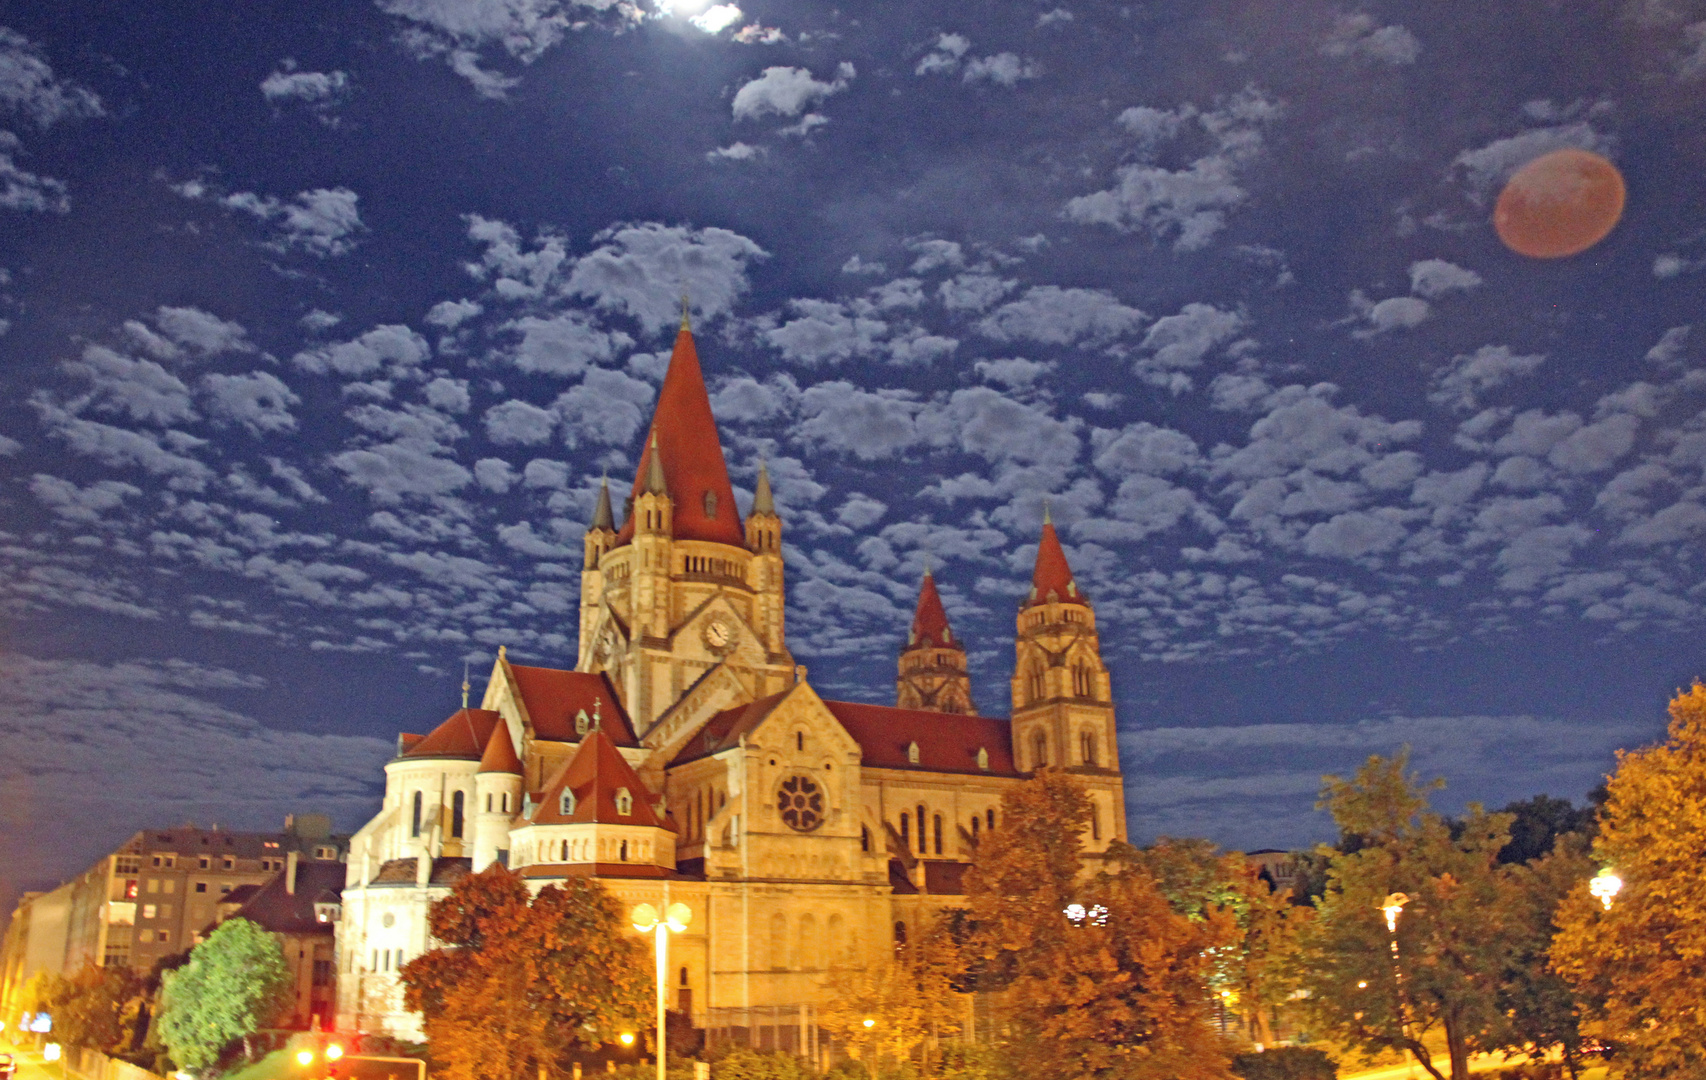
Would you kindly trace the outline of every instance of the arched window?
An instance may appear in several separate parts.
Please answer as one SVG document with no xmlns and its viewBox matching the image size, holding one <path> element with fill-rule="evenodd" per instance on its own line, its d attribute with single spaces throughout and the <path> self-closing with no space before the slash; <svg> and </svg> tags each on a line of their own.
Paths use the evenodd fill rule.
<svg viewBox="0 0 1706 1080">
<path fill-rule="evenodd" d="M 1089 766 L 1097 766 L 1097 740 L 1095 734 L 1091 732 L 1083 732 L 1080 737 L 1082 764 Z"/>
<path fill-rule="evenodd" d="M 620 844 L 619 853 L 619 860 L 625 862 L 628 860 L 628 840 L 622 840 Z"/>
<path fill-rule="evenodd" d="M 683 987 L 689 986 L 689 972 L 687 966 L 682 966 L 679 970 L 679 985 Z"/>
<path fill-rule="evenodd" d="M 618 788 L 615 798 L 617 813 L 622 816 L 631 816 L 633 799 L 631 794 L 627 788 Z"/>
<path fill-rule="evenodd" d="M 989 755 L 986 748 L 980 747 L 977 753 L 976 761 L 979 769 L 984 771 L 988 771 L 990 767 Z"/>
<path fill-rule="evenodd" d="M 489 813 L 493 811 L 494 806 L 493 801 L 493 795 L 488 793 L 485 800 L 485 811 Z"/>
<path fill-rule="evenodd" d="M 1100 817 L 1100 813 L 1099 809 L 1096 805 L 1092 804 L 1091 811 L 1091 825 L 1092 839 L 1099 842 L 1101 838 Z"/>
<path fill-rule="evenodd" d="M 804 747 L 804 733 L 801 731 L 796 731 L 796 738 L 797 750 L 803 751 Z"/>
<path fill-rule="evenodd" d="M 791 967 L 798 969 L 810 969 L 826 966 L 817 962 L 823 943 L 819 937 L 815 916 L 807 912 L 800 917 L 797 935 L 797 947 Z"/>
<path fill-rule="evenodd" d="M 1030 699 L 1034 701 L 1042 699 L 1044 695 L 1044 669 L 1039 665 L 1033 665 L 1030 670 L 1028 679 L 1030 691 Z"/>
<path fill-rule="evenodd" d="M 907 757 L 910 764 L 920 764 L 920 750 L 917 743 L 914 741 L 909 743 L 907 751 Z"/>
<path fill-rule="evenodd" d="M 870 849 L 870 834 L 867 827 L 861 826 L 860 840 L 862 852 L 869 853 Z"/>
<path fill-rule="evenodd" d="M 940 855 L 944 853 L 943 832 L 943 819 L 941 814 L 935 814 L 933 820 L 933 830 L 934 850 L 935 854 Z"/>
<path fill-rule="evenodd" d="M 986 813 L 986 818 L 987 828 L 992 831 L 996 828 L 995 810 L 989 809 Z"/>
<path fill-rule="evenodd" d="M 896 921 L 894 925 L 894 938 L 896 946 L 901 946 L 905 944 L 907 940 L 907 929 L 905 921 Z"/>
<path fill-rule="evenodd" d="M 560 847 L 560 861 L 565 862 L 569 862 L 569 840 L 562 840 Z"/>
<path fill-rule="evenodd" d="M 971 833 L 974 843 L 979 838 L 980 826 L 980 819 L 975 813 L 971 819 Z"/>
<path fill-rule="evenodd" d="M 413 795 L 412 804 L 411 827 L 411 837 L 419 837 L 421 832 L 423 808 L 423 793 L 417 790 Z"/>
<path fill-rule="evenodd" d="M 838 966 L 846 963 L 845 924 L 842 915 L 836 913 L 830 915 L 827 922 L 826 945 L 826 958 L 829 966 Z"/>
<path fill-rule="evenodd" d="M 900 837 L 903 847 L 910 848 L 910 815 L 903 811 L 900 816 Z"/>
<path fill-rule="evenodd" d="M 1045 732 L 1039 731 L 1032 736 L 1032 747 L 1033 769 L 1047 766 L 1047 738 Z"/>
<path fill-rule="evenodd" d="M 927 825 L 927 816 L 925 807 L 921 804 L 917 806 L 918 849 L 921 854 L 928 853 L 926 829 Z"/>
<path fill-rule="evenodd" d="M 503 813 L 508 813 L 510 809 L 508 793 L 506 792 L 501 794 L 501 809 Z"/>
<path fill-rule="evenodd" d="M 464 817 L 465 795 L 463 791 L 459 790 L 453 793 L 451 814 L 450 833 L 451 838 L 459 839 L 463 836 L 464 826 Z"/>
</svg>

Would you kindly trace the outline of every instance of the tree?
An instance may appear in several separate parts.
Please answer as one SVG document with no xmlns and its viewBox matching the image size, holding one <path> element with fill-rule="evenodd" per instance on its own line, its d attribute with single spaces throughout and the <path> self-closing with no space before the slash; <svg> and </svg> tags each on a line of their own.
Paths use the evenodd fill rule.
<svg viewBox="0 0 1706 1080">
<path fill-rule="evenodd" d="M 164 975 L 157 1026 L 168 1053 L 181 1069 L 203 1073 L 215 1064 L 229 1045 L 270 1024 L 292 1004 L 293 983 L 277 937 L 247 919 L 233 918 L 219 925 L 212 934 L 193 949 L 185 966 Z"/>
<path fill-rule="evenodd" d="M 1083 787 L 1067 774 L 1044 770 L 1002 798 L 1002 828 L 985 836 L 967 880 L 982 985 L 999 987 L 1004 1007 L 1017 1029 L 1015 1067 L 1023 1076 L 1067 1076 L 1113 1080 L 1229 1080 L 1228 1064 L 1209 1023 L 1208 954 L 1235 939 L 1233 916 L 1216 906 L 1194 921 L 1170 906 L 1153 875 L 1134 858 L 1115 859 L 1099 872 L 1085 869 L 1081 843 L 1089 827 L 1091 807 Z"/>
<path fill-rule="evenodd" d="M 521 877 L 496 864 L 481 873 L 463 878 L 429 913 L 430 932 L 443 945 L 412 960 L 401 969 L 407 1007 L 422 1013 L 440 1075 L 449 1080 L 517 1080 L 528 1069 L 555 1067 L 567 1050 L 610 1042 L 622 1031 L 644 1028 L 655 1004 L 650 957 L 603 886 L 581 878 L 546 887 L 533 897 Z"/>
<path fill-rule="evenodd" d="M 1624 883 L 1608 910 L 1581 885 L 1569 891 L 1558 912 L 1559 931 L 1551 947 L 1554 966 L 1594 1006 L 1585 1031 L 1617 1044 L 1634 1074 L 1646 1077 L 1697 1077 L 1706 1067 L 1706 957 L 1706 775 L 1706 687 L 1698 682 L 1670 702 L 1668 736 L 1660 745 L 1619 754 L 1618 768 L 1610 779 L 1592 854 L 1600 864 L 1613 868 Z"/>
<path fill-rule="evenodd" d="M 958 1032 L 963 1025 L 963 999 L 955 990 L 955 981 L 965 967 L 951 925 L 952 915 L 946 914 L 896 951 L 895 955 L 852 975 L 835 977 L 832 996 L 819 1012 L 821 1025 L 846 1043 L 872 1070 L 885 1057 L 899 1062 L 908 1060 L 916 1049 Z"/>
<path fill-rule="evenodd" d="M 1410 1053 L 1437 1080 L 1444 1080 L 1423 1038 L 1435 1029 L 1443 1032 L 1453 1080 L 1467 1077 L 1470 1052 L 1498 1048 L 1509 1040 L 1499 995 L 1501 981 L 1514 963 L 1525 929 L 1520 883 L 1499 868 L 1496 857 L 1508 842 L 1509 814 L 1489 814 L 1473 804 L 1466 818 L 1454 823 L 1427 811 L 1427 790 L 1408 771 L 1408 751 L 1391 758 L 1371 757 L 1351 780 L 1326 776 L 1320 804 L 1331 811 L 1343 835 L 1358 838 L 1356 849 L 1331 854 L 1328 887 L 1305 934 L 1298 972 L 1313 1014 L 1325 1029 L 1365 1051 L 1394 1049 Z M 1380 908 L 1398 892 L 1406 897 L 1393 934 Z"/>
<path fill-rule="evenodd" d="M 70 976 L 50 975 L 37 987 L 36 1011 L 47 1011 L 52 1015 L 56 1040 L 68 1046 L 94 1048 L 108 1053 L 118 1051 L 128 1040 L 130 1032 L 127 1021 L 133 1025 L 143 992 L 143 982 L 130 968 L 120 965 L 103 967 L 88 964 Z"/>
<path fill-rule="evenodd" d="M 1555 919 L 1564 898 L 1582 888 L 1593 872 L 1587 839 L 1579 832 L 1566 832 L 1559 836 L 1552 851 L 1521 866 L 1510 866 L 1506 871 L 1514 886 L 1506 891 L 1517 936 L 1507 969 L 1498 986 L 1497 1009 L 1507 1020 L 1501 1041 L 1505 1047 L 1537 1055 L 1556 1047 L 1573 1078 L 1580 1072 L 1586 1041 L 1579 1026 L 1581 1007 L 1575 993 L 1551 965 L 1550 947 L 1557 930 Z"/>
<path fill-rule="evenodd" d="M 1594 827 L 1596 812 L 1593 807 L 1576 808 L 1570 801 L 1541 794 L 1530 799 L 1513 802 L 1504 807 L 1502 812 L 1512 815 L 1510 830 L 1511 840 L 1498 856 L 1501 863 L 1529 863 L 1550 855 L 1560 837 L 1572 834 L 1589 834 Z"/>
</svg>

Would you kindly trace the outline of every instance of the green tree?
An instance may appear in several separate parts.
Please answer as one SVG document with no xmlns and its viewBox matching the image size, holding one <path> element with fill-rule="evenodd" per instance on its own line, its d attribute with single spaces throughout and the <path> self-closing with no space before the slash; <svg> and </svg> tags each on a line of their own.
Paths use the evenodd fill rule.
<svg viewBox="0 0 1706 1080">
<path fill-rule="evenodd" d="M 1565 832 L 1557 838 L 1554 849 L 1548 854 L 1504 871 L 1513 886 L 1505 891 L 1516 933 L 1507 971 L 1499 983 L 1497 1009 L 1507 1020 L 1501 1040 L 1503 1047 L 1538 1055 L 1557 1047 L 1572 1077 L 1580 1073 L 1586 1041 L 1579 1027 L 1581 1007 L 1575 992 L 1551 965 L 1550 948 L 1557 931 L 1556 918 L 1565 897 L 1582 889 L 1594 870 L 1586 837 L 1579 832 Z"/>
<path fill-rule="evenodd" d="M 206 1073 L 234 1041 L 243 1040 L 274 1021 L 292 1003 L 293 983 L 277 937 L 246 919 L 234 918 L 223 923 L 191 951 L 187 964 L 164 975 L 157 1024 L 161 1040 L 177 1066 L 193 1073 Z"/>
<path fill-rule="evenodd" d="M 40 1006 L 52 1014 L 56 1040 L 68 1046 L 92 1048 L 111 1053 L 120 1050 L 128 1041 L 130 1033 L 126 1020 L 134 1023 L 135 1013 L 143 993 L 143 981 L 130 968 L 120 965 L 103 967 L 87 964 L 70 976 L 51 976 L 46 984 L 47 992 Z"/>
<path fill-rule="evenodd" d="M 1541 794 L 1529 799 L 1509 803 L 1501 812 L 1511 814 L 1510 841 L 1500 853 L 1499 861 L 1505 863 L 1529 863 L 1551 854 L 1559 838 L 1569 835 L 1590 835 L 1595 826 L 1596 812 L 1592 806 L 1577 808 L 1570 801 Z"/>
<path fill-rule="evenodd" d="M 1581 885 L 1568 891 L 1557 915 L 1559 930 L 1551 948 L 1554 966 L 1593 1007 L 1584 1028 L 1592 1035 L 1617 1043 L 1633 1074 L 1644 1077 L 1700 1077 L 1706 1069 L 1706 925 L 1706 751 L 1706 687 L 1699 682 L 1670 701 L 1668 738 L 1659 745 L 1620 754 L 1617 770 L 1610 780 L 1592 852 L 1600 864 L 1614 869 L 1624 883 L 1608 910 Z"/>
<path fill-rule="evenodd" d="M 1002 827 L 984 837 L 967 880 L 982 985 L 999 986 L 1003 1006 L 1016 1029 L 1011 1062 L 1020 1076 L 1097 1078 L 1108 1080 L 1229 1080 L 1228 1062 L 1209 1023 L 1209 954 L 1236 938 L 1234 918 L 1217 905 L 1196 921 L 1174 910 L 1151 873 L 1133 858 L 1110 860 L 1103 871 L 1086 869 L 1081 846 L 1090 822 L 1090 802 L 1082 786 L 1068 775 L 1047 769 L 1003 797 Z"/>
<path fill-rule="evenodd" d="M 422 1013 L 440 1075 L 449 1080 L 516 1080 L 530 1069 L 556 1066 L 567 1051 L 611 1041 L 623 1030 L 644 1030 L 655 1006 L 651 958 L 600 884 L 583 878 L 545 887 L 534 897 L 521 877 L 496 864 L 481 873 L 465 877 L 428 914 L 432 934 L 444 947 L 422 954 L 402 968 L 406 1006 Z"/>
<path fill-rule="evenodd" d="M 1437 1080 L 1444 1080 L 1423 1038 L 1433 1031 L 1443 1033 L 1453 1080 L 1466 1078 L 1470 1053 L 1503 1046 L 1508 1036 L 1499 996 L 1500 982 L 1512 967 L 1526 925 L 1519 909 L 1520 884 L 1499 869 L 1497 855 L 1508 843 L 1509 814 L 1489 814 L 1473 804 L 1466 818 L 1454 823 L 1427 811 L 1427 789 L 1408 772 L 1408 751 L 1389 759 L 1372 756 L 1351 780 L 1327 776 L 1320 804 L 1331 811 L 1343 835 L 1357 837 L 1356 850 L 1331 855 L 1328 887 L 1306 932 L 1298 970 L 1312 1013 L 1325 1030 L 1367 1051 L 1394 1049 L 1411 1054 Z M 1380 909 L 1391 894 L 1406 896 L 1394 935 Z"/>
</svg>

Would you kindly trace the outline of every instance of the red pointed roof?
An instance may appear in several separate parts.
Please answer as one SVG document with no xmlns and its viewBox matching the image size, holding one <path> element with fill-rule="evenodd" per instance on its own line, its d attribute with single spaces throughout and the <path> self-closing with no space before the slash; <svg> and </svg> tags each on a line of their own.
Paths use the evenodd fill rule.
<svg viewBox="0 0 1706 1080">
<path fill-rule="evenodd" d="M 678 539 L 706 540 L 744 548 L 746 539 L 735 504 L 717 429 L 691 331 L 684 327 L 677 336 L 668 370 L 660 390 L 652 423 L 647 431 L 631 494 L 636 499 L 641 495 L 656 442 L 668 493 L 673 501 L 674 536 Z M 631 512 L 617 536 L 618 545 L 632 540 L 634 525 Z"/>
<path fill-rule="evenodd" d="M 479 773 L 499 773 L 522 775 L 524 771 L 520 760 L 516 752 L 507 724 L 498 722 L 493 728 L 480 761 Z"/>
<path fill-rule="evenodd" d="M 590 720 L 595 720 L 621 746 L 638 746 L 631 724 L 613 688 L 603 673 L 588 673 L 511 664 L 510 669 L 534 730 L 534 737 L 546 741 L 576 742 L 582 738 L 576 730 L 576 715 L 583 710 Z"/>
<path fill-rule="evenodd" d="M 653 804 L 654 796 L 603 730 L 594 728 L 582 742 L 574 755 L 547 785 L 529 820 L 537 825 L 583 823 L 638 825 L 675 829 Z M 620 814 L 617 799 L 619 791 L 625 788 L 632 799 L 628 814 Z M 573 791 L 575 806 L 571 813 L 563 815 L 561 797 L 564 790 Z"/>
<path fill-rule="evenodd" d="M 931 574 L 927 570 L 923 577 L 907 649 L 949 648 L 963 650 L 963 644 L 953 637 L 946 612 Z"/>
<path fill-rule="evenodd" d="M 1033 587 L 1023 607 L 1028 607 L 1050 602 L 1050 593 L 1054 593 L 1054 600 L 1062 602 L 1088 604 L 1088 597 L 1077 587 L 1052 522 L 1045 519 L 1039 544 L 1033 576 Z"/>
<path fill-rule="evenodd" d="M 502 722 L 499 714 L 490 710 L 464 708 L 457 711 L 427 735 L 410 745 L 399 756 L 406 758 L 458 758 L 480 760 L 490 738 L 493 727 Z"/>
</svg>

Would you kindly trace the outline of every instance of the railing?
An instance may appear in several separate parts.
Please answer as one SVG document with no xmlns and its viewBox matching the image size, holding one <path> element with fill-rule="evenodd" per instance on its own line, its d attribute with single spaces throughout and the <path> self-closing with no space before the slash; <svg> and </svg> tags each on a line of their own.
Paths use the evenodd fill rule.
<svg viewBox="0 0 1706 1080">
<path fill-rule="evenodd" d="M 67 1072 L 84 1080 L 166 1080 L 157 1074 L 126 1061 L 110 1057 L 92 1048 L 67 1048 L 63 1059 Z"/>
</svg>

